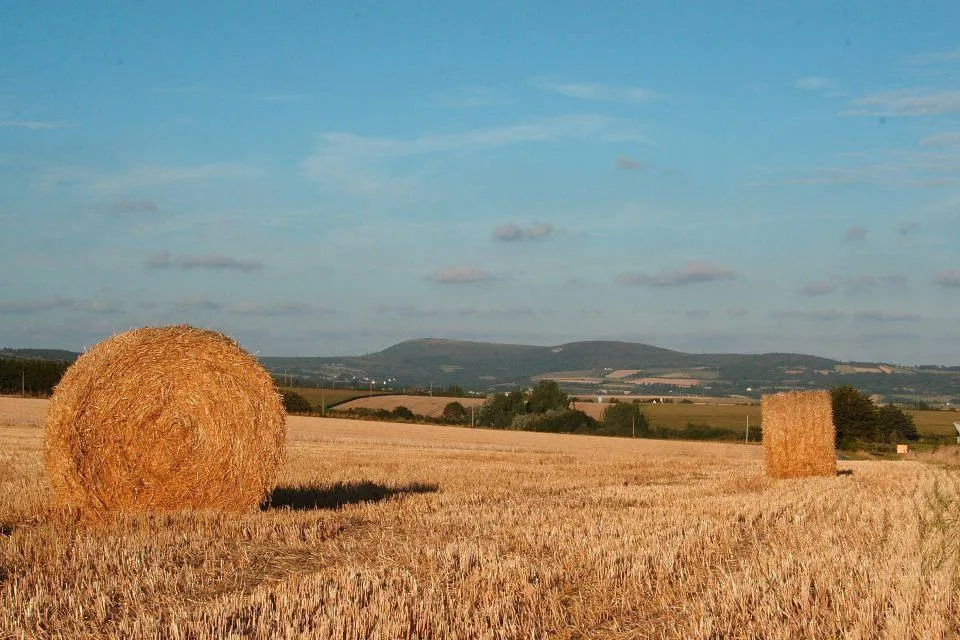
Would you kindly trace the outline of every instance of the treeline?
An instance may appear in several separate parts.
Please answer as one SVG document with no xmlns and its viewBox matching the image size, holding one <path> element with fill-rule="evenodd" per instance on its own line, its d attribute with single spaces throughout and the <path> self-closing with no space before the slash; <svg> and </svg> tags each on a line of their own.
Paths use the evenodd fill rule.
<svg viewBox="0 0 960 640">
<path fill-rule="evenodd" d="M 47 396 L 51 394 L 68 367 L 68 363 L 57 361 L 33 359 L 9 358 L 0 358 L 0 393 L 9 394 L 18 394 L 23 393 L 36 396 Z"/>
<path fill-rule="evenodd" d="M 890 404 L 879 407 L 866 395 L 850 385 L 841 385 L 831 389 L 831 399 L 837 446 L 843 449 L 858 449 L 865 445 L 878 444 L 892 445 L 905 440 L 916 441 L 921 439 L 913 417 L 897 406 Z"/>
</svg>

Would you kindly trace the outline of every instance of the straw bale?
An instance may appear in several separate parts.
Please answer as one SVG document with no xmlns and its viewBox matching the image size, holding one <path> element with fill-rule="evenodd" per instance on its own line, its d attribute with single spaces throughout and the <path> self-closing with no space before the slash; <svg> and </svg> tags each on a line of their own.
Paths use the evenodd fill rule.
<svg viewBox="0 0 960 640">
<path fill-rule="evenodd" d="M 256 508 L 268 494 L 282 459 L 285 434 L 285 416 L 279 395 L 268 373 L 231 339 L 220 333 L 180 325 L 142 328 L 117 335 L 91 348 L 70 367 L 53 394 L 46 422 L 44 440 L 46 469 L 57 500 L 62 506 L 85 515 L 123 512 L 207 509 L 242 511 Z"/>
<path fill-rule="evenodd" d="M 768 474 L 775 478 L 785 478 L 811 476 L 831 476 L 836 474 L 836 450 L 831 398 L 827 390 L 780 393 L 763 396 L 761 402 L 763 437 Z"/>
</svg>

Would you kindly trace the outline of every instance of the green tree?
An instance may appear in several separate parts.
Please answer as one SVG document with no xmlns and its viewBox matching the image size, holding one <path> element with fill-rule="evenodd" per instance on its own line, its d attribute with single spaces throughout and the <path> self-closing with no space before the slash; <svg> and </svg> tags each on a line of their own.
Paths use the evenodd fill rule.
<svg viewBox="0 0 960 640">
<path fill-rule="evenodd" d="M 308 413 L 313 410 L 308 400 L 298 393 L 293 391 L 284 390 L 282 393 L 282 400 L 284 408 L 287 413 Z"/>
<path fill-rule="evenodd" d="M 569 409 L 554 409 L 545 412 L 535 413 L 522 413 L 515 416 L 510 428 L 520 430 L 560 433 L 583 433 L 596 431 L 597 422 L 581 410 Z"/>
<path fill-rule="evenodd" d="M 635 433 L 640 436 L 649 435 L 650 431 L 649 421 L 643 413 L 639 404 L 629 403 L 612 403 L 605 408 L 602 415 L 603 430 L 609 434 L 628 435 Z"/>
<path fill-rule="evenodd" d="M 886 405 L 877 409 L 877 427 L 878 437 L 883 440 L 895 440 L 904 439 L 914 441 L 920 438 L 913 417 L 899 407 L 892 405 Z"/>
<path fill-rule="evenodd" d="M 569 408 L 570 400 L 565 392 L 561 390 L 557 382 L 552 380 L 541 380 L 532 389 L 527 405 L 527 410 L 532 413 L 542 413 L 553 410 L 560 410 Z"/>
<path fill-rule="evenodd" d="M 469 412 L 460 402 L 454 401 L 449 403 L 445 406 L 441 415 L 441 419 L 445 422 L 451 424 L 465 424 L 469 419 Z"/>
<path fill-rule="evenodd" d="M 843 385 L 832 388 L 831 393 L 833 419 L 836 431 L 836 438 L 838 443 L 847 440 L 856 440 L 864 442 L 871 442 L 876 441 L 878 435 L 877 426 L 877 409 L 870 398 L 850 385 Z"/>
<path fill-rule="evenodd" d="M 392 417 L 400 419 L 411 420 L 416 417 L 414 413 L 410 409 L 405 406 L 400 405 L 394 408 L 391 413 Z"/>
<path fill-rule="evenodd" d="M 524 412 L 525 397 L 521 391 L 515 391 L 507 394 L 499 393 L 488 396 L 477 413 L 476 418 L 477 425 L 498 428 L 506 428 L 510 426 L 515 415 Z"/>
</svg>

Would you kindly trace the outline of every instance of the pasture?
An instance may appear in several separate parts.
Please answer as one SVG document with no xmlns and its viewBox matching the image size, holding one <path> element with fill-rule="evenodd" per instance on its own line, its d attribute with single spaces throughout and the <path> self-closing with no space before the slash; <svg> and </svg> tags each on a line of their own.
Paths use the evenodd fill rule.
<svg viewBox="0 0 960 640">
<path fill-rule="evenodd" d="M 288 418 L 287 458 L 270 506 L 242 516 L 190 513 L 124 518 L 91 529 L 63 519 L 52 509 L 41 457 L 44 402 L 0 398 L 0 637 L 75 638 L 486 638 L 950 638 L 960 634 L 958 581 L 960 481 L 956 467 L 918 462 L 840 461 L 843 476 L 775 482 L 765 477 L 760 446 L 592 437 L 299 417 Z"/>
<path fill-rule="evenodd" d="M 319 411 L 322 405 L 328 408 L 359 398 L 365 398 L 372 395 L 374 397 L 387 394 L 390 392 L 352 389 L 340 389 L 305 387 L 279 387 L 281 391 L 293 391 L 304 397 L 313 406 Z"/>
</svg>

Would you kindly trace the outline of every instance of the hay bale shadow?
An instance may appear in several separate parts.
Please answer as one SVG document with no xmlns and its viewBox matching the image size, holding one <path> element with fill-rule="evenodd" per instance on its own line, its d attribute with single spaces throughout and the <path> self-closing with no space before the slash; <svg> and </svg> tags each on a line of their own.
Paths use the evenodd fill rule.
<svg viewBox="0 0 960 640">
<path fill-rule="evenodd" d="M 367 481 L 362 482 L 338 483 L 329 485 L 315 484 L 292 486 L 276 486 L 261 507 L 262 511 L 280 509 L 299 511 L 337 509 L 347 505 L 363 502 L 379 502 L 397 495 L 433 493 L 439 491 L 439 485 L 432 483 L 411 483 L 407 485 L 392 487 Z"/>
<path fill-rule="evenodd" d="M 838 470 L 836 475 L 839 476 L 850 476 L 854 473 L 852 469 L 841 469 L 843 470 Z"/>
<path fill-rule="evenodd" d="M 16 525 L 8 523 L 0 523 L 0 536 L 8 537 L 11 536 L 16 529 Z"/>
</svg>

